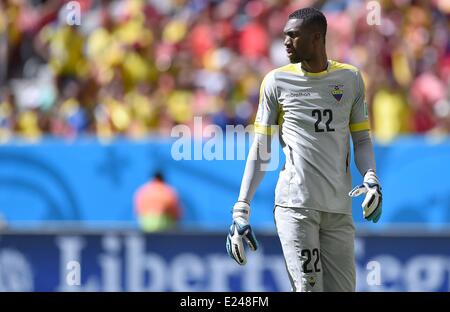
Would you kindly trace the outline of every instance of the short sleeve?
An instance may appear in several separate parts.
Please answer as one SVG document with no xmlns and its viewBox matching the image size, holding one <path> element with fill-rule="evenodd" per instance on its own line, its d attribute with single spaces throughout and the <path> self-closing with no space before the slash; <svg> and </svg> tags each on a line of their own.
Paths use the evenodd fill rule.
<svg viewBox="0 0 450 312">
<path fill-rule="evenodd" d="M 356 86 L 355 99 L 353 103 L 350 118 L 350 123 L 349 127 L 351 132 L 369 130 L 370 126 L 368 118 L 368 110 L 367 103 L 365 99 L 365 89 L 364 82 L 361 75 L 360 70 L 356 74 Z"/>
<path fill-rule="evenodd" d="M 277 89 L 276 87 L 274 71 L 267 73 L 261 84 L 259 99 L 259 104 L 257 113 L 255 121 L 255 132 L 257 133 L 269 135 L 272 134 L 272 130 L 271 126 L 277 125 L 278 121 L 278 116 L 279 112 L 278 103 Z"/>
</svg>

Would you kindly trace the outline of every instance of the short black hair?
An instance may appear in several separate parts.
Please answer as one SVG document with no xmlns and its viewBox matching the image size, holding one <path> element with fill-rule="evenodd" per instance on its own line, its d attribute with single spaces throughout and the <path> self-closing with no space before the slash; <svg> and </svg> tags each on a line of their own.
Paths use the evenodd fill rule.
<svg viewBox="0 0 450 312">
<path fill-rule="evenodd" d="M 153 176 L 155 178 L 153 179 L 163 182 L 165 181 L 163 173 L 161 171 L 157 170 L 157 172 L 156 170 Z"/>
<path fill-rule="evenodd" d="M 315 27 L 323 36 L 324 42 L 327 30 L 327 21 L 325 15 L 319 10 L 314 8 L 308 7 L 310 8 L 305 8 L 299 9 L 291 13 L 288 18 L 291 19 L 303 19 L 303 25 Z"/>
</svg>

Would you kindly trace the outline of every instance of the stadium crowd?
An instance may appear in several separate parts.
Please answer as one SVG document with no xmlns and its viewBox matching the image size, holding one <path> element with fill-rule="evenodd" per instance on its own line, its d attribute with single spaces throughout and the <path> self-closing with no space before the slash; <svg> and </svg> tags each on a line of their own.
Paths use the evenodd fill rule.
<svg viewBox="0 0 450 312">
<path fill-rule="evenodd" d="M 328 20 L 327 50 L 329 58 L 354 65 L 362 70 L 365 81 L 374 137 L 380 142 L 388 142 L 401 134 L 422 133 L 444 137 L 450 135 L 450 0 L 417 1 L 403 0 L 366 1 L 359 0 L 318 1 L 254 0 L 173 0 L 169 1 L 149 0 L 77 0 L 80 7 L 80 25 L 76 25 L 76 5 L 67 5 L 68 1 L 52 0 L 1 0 L 0 6 L 0 141 L 5 142 L 16 136 L 35 140 L 47 135 L 69 138 L 95 134 L 106 139 L 121 136 L 137 139 L 153 134 L 168 135 L 175 124 L 191 124 L 193 116 L 204 116 L 203 125 L 214 124 L 220 126 L 252 123 L 256 112 L 260 84 L 263 77 L 271 69 L 288 63 L 283 46 L 282 30 L 289 13 L 300 7 L 315 6 L 322 9 Z M 373 25 L 367 15 L 376 9 L 376 2 L 382 6 L 380 25 Z"/>
</svg>

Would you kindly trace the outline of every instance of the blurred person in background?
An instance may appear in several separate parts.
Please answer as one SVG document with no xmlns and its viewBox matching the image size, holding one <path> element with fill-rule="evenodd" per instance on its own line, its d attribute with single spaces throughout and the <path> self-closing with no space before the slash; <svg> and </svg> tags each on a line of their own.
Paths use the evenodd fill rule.
<svg viewBox="0 0 450 312">
<path fill-rule="evenodd" d="M 135 212 L 137 216 L 139 225 L 142 231 L 147 232 L 154 232 L 171 230 L 175 229 L 181 216 L 181 208 L 177 193 L 173 188 L 166 183 L 161 172 L 156 172 L 152 180 L 143 185 L 135 192 L 134 203 Z"/>
<path fill-rule="evenodd" d="M 434 105 L 434 112 L 436 116 L 436 126 L 427 133 L 430 136 L 437 139 L 443 139 L 447 138 L 450 134 L 450 87 L 446 98 L 441 100 Z"/>
<path fill-rule="evenodd" d="M 394 79 L 391 78 L 386 80 L 386 84 L 380 84 L 379 90 L 375 91 L 372 104 L 373 122 L 373 133 L 380 143 L 387 143 L 400 135 L 409 133 L 411 130 L 411 108 L 408 104 L 407 97 Z"/>
<path fill-rule="evenodd" d="M 0 231 L 5 230 L 8 228 L 8 227 L 7 223 L 2 214 L 0 214 Z"/>
<path fill-rule="evenodd" d="M 8 87 L 4 87 L 0 89 L 0 142 L 7 142 L 14 135 L 15 129 L 15 119 L 16 111 L 14 105 L 15 102 L 11 91 Z"/>
</svg>

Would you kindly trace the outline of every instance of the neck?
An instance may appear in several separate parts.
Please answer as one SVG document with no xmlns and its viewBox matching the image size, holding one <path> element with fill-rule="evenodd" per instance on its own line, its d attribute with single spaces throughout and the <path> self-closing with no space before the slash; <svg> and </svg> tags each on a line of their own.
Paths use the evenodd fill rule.
<svg viewBox="0 0 450 312">
<path fill-rule="evenodd" d="M 301 68 L 306 71 L 312 73 L 316 73 L 321 72 L 327 69 L 328 63 L 328 59 L 326 53 L 322 53 L 322 55 L 321 56 L 311 60 L 301 62 Z"/>
</svg>

